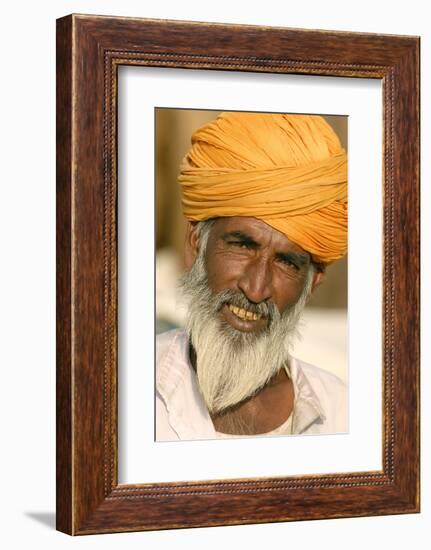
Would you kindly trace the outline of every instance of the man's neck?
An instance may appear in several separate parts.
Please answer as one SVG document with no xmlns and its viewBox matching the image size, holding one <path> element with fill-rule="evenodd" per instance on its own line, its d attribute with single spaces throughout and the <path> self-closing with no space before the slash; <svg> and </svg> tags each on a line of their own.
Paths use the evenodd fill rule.
<svg viewBox="0 0 431 550">
<path fill-rule="evenodd" d="M 286 371 L 283 367 L 271 380 L 268 384 L 255 395 L 247 400 L 231 408 L 227 411 L 220 414 L 215 414 L 211 415 L 215 429 L 219 432 L 234 435 L 255 435 L 268 433 L 282 425 L 289 417 L 293 410 L 294 396 L 293 385 L 291 380 L 287 375 Z"/>
<path fill-rule="evenodd" d="M 191 365 L 196 374 L 197 371 L 197 355 L 195 349 L 191 343 L 189 341 L 189 357 Z"/>
</svg>

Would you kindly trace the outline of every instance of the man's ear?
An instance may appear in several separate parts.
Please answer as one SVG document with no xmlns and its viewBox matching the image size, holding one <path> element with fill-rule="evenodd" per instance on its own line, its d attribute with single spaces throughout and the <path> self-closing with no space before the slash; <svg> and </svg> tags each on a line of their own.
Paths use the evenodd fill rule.
<svg viewBox="0 0 431 550">
<path fill-rule="evenodd" d="M 316 270 L 313 276 L 313 280 L 311 288 L 311 292 L 314 292 L 317 287 L 324 281 L 325 277 L 325 270 Z"/>
<path fill-rule="evenodd" d="M 195 260 L 198 253 L 199 247 L 199 240 L 197 228 L 197 222 L 192 222 L 188 221 L 187 223 L 185 239 L 184 254 L 184 259 L 186 270 L 190 270 Z"/>
</svg>

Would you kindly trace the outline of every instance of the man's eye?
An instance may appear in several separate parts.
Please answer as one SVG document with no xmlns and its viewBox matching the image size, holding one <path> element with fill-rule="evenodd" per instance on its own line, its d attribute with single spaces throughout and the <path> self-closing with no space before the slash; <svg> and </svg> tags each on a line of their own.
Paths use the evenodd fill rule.
<svg viewBox="0 0 431 550">
<path fill-rule="evenodd" d="M 238 248 L 249 249 L 251 248 L 251 245 L 249 243 L 241 241 L 228 241 L 228 244 Z"/>
<path fill-rule="evenodd" d="M 298 265 L 292 260 L 288 258 L 279 258 L 279 262 L 283 265 L 285 266 L 295 268 L 293 269 L 298 270 L 300 269 Z"/>
</svg>

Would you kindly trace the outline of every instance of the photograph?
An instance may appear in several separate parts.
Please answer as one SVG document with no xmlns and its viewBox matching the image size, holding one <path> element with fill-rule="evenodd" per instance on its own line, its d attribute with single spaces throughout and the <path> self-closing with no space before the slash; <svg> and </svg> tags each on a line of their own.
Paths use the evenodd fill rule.
<svg viewBox="0 0 431 550">
<path fill-rule="evenodd" d="M 348 208 L 348 117 L 340 115 L 161 108 L 155 108 L 156 312 L 155 440 L 160 441 L 344 433 L 348 431 L 347 290 Z"/>
</svg>

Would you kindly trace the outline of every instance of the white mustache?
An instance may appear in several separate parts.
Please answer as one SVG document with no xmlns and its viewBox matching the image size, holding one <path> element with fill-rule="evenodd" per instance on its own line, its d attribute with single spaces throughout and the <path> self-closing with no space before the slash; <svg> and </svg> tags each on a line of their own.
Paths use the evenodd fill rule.
<svg viewBox="0 0 431 550">
<path fill-rule="evenodd" d="M 213 304 L 216 312 L 218 311 L 226 304 L 230 304 L 237 307 L 257 314 L 271 320 L 280 316 L 278 309 L 274 303 L 270 300 L 262 302 L 257 304 L 248 300 L 248 299 L 241 291 L 232 289 L 227 289 L 215 295 Z"/>
</svg>

